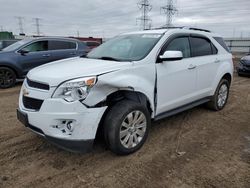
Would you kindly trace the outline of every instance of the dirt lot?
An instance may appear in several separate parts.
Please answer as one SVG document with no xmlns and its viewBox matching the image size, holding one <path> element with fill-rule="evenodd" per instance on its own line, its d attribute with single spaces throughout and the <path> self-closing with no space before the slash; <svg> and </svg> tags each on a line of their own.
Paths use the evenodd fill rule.
<svg viewBox="0 0 250 188">
<path fill-rule="evenodd" d="M 235 77 L 228 105 L 222 112 L 213 112 L 201 107 L 196 108 L 164 120 L 153 124 L 148 140 L 142 149 L 138 152 L 132 155 L 124 157 L 119 157 L 106 150 L 101 141 L 95 144 L 94 152 L 84 155 L 74 154 L 58 149 L 41 138 L 35 135 L 28 130 L 17 121 L 15 111 L 17 107 L 18 96 L 20 85 L 12 89 L 0 91 L 0 126 L 0 187 L 122 187 L 238 187 L 250 187 L 250 78 L 243 78 Z"/>
</svg>

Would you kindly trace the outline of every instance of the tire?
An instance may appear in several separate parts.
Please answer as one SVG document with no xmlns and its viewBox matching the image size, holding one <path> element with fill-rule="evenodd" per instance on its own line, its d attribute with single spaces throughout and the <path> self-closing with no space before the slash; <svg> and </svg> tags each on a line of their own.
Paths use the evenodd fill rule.
<svg viewBox="0 0 250 188">
<path fill-rule="evenodd" d="M 222 79 L 217 87 L 216 91 L 210 102 L 207 103 L 207 107 L 212 110 L 217 111 L 219 111 L 223 109 L 227 103 L 228 98 L 229 94 L 230 84 L 228 80 L 224 79 Z"/>
<path fill-rule="evenodd" d="M 16 76 L 15 72 L 11 69 L 6 67 L 0 67 L 0 89 L 4 89 L 9 88 L 14 86 L 16 82 Z"/>
<path fill-rule="evenodd" d="M 129 100 L 123 100 L 114 105 L 109 111 L 106 116 L 104 122 L 104 134 L 106 143 L 109 149 L 113 152 L 118 155 L 127 155 L 135 152 L 140 149 L 145 142 L 147 138 L 149 130 L 151 123 L 151 118 L 147 108 L 139 103 L 134 102 Z M 137 120 L 137 123 L 133 123 Z"/>
</svg>

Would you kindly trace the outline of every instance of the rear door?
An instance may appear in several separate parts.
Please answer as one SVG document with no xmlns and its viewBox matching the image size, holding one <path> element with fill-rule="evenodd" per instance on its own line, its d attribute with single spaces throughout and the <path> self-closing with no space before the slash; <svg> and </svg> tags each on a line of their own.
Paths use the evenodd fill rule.
<svg viewBox="0 0 250 188">
<path fill-rule="evenodd" d="M 18 55 L 18 62 L 26 74 L 30 69 L 31 69 L 41 65 L 49 62 L 52 60 L 50 52 L 48 50 L 48 41 L 46 40 L 39 40 L 41 41 L 36 41 L 31 43 L 19 50 Z M 20 50 L 26 51 L 28 53 L 22 54 L 20 53 Z"/>
<path fill-rule="evenodd" d="M 160 55 L 167 51 L 182 51 L 184 57 L 182 60 L 172 61 L 166 61 L 156 64 L 157 72 L 157 109 L 156 115 L 159 115 L 167 111 L 171 110 L 189 103 L 195 100 L 196 86 L 196 81 L 197 71 L 192 58 L 191 57 L 191 52 L 190 48 L 189 35 L 183 35 L 185 36 L 172 37 L 166 44 L 161 51 Z"/>
<path fill-rule="evenodd" d="M 63 59 L 73 57 L 78 56 L 77 49 L 77 43 L 72 41 L 56 40 L 49 40 L 48 45 L 49 51 L 51 52 L 52 56 L 52 60 L 54 61 Z"/>
<path fill-rule="evenodd" d="M 220 61 L 217 56 L 218 51 L 211 41 L 210 40 L 210 39 L 204 36 L 196 35 L 191 35 L 190 39 L 193 59 L 197 68 L 197 96 L 198 98 L 202 98 L 207 97 L 212 90 L 212 84 L 215 77 L 217 73 L 218 68 L 220 64 Z"/>
</svg>

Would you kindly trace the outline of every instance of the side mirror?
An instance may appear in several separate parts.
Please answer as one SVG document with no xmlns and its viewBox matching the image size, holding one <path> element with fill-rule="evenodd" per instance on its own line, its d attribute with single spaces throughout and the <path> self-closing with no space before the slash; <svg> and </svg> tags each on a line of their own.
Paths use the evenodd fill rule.
<svg viewBox="0 0 250 188">
<path fill-rule="evenodd" d="M 165 51 L 163 55 L 159 56 L 159 59 L 162 61 L 175 61 L 183 59 L 183 53 L 180 51 Z"/>
<path fill-rule="evenodd" d="M 19 52 L 21 55 L 25 55 L 30 52 L 26 50 L 21 49 L 23 50 L 19 50 Z"/>
</svg>

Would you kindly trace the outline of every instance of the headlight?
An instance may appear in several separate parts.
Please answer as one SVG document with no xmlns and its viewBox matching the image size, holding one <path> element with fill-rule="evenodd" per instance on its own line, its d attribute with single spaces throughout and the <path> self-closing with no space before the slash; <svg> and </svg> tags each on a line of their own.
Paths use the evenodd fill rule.
<svg viewBox="0 0 250 188">
<path fill-rule="evenodd" d="M 62 98 L 69 102 L 73 102 L 77 100 L 84 100 L 87 96 L 91 88 L 96 84 L 97 78 L 95 77 L 84 77 L 86 78 L 81 78 L 68 81 L 60 85 L 56 90 L 52 97 L 53 98 Z"/>
</svg>

